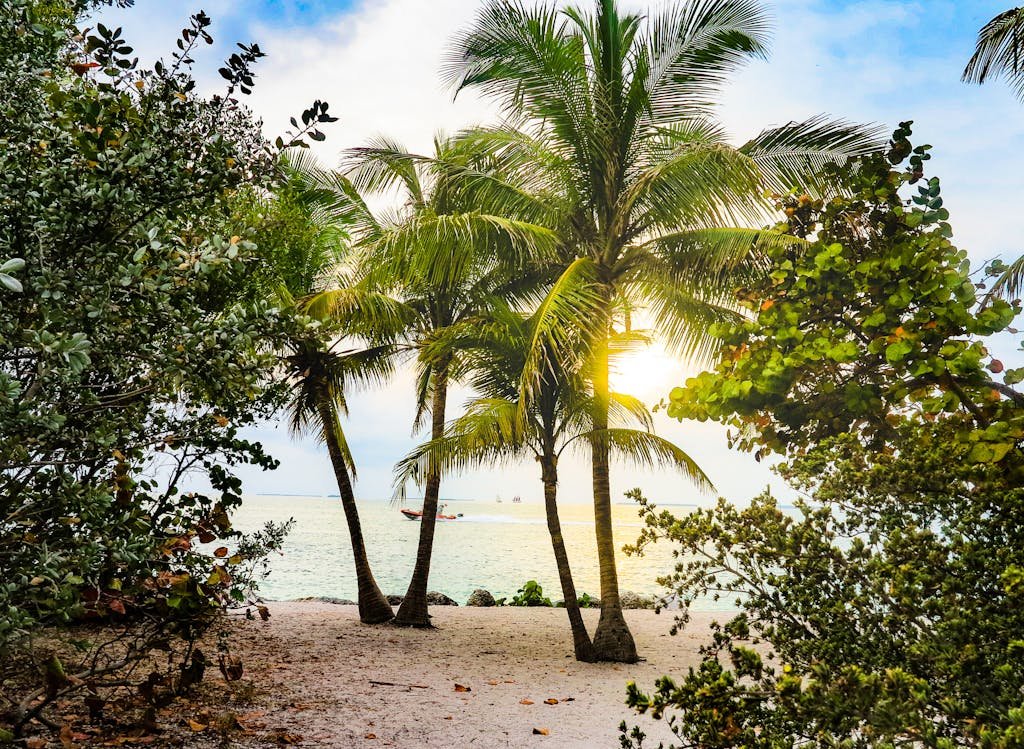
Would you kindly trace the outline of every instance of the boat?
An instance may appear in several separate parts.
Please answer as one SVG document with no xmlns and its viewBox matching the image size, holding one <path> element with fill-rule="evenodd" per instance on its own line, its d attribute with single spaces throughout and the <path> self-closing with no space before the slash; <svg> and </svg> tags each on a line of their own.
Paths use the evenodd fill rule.
<svg viewBox="0 0 1024 749">
<path fill-rule="evenodd" d="M 512 502 L 515 503 L 521 503 L 521 497 L 517 495 L 513 497 Z"/>
<path fill-rule="evenodd" d="M 417 511 L 405 508 L 400 508 L 400 512 L 408 519 L 414 521 L 418 521 L 422 519 L 423 515 L 423 511 Z M 435 517 L 438 520 L 455 520 L 462 517 L 463 513 L 458 513 L 455 515 L 444 514 L 443 511 L 445 506 L 441 505 Z"/>
</svg>

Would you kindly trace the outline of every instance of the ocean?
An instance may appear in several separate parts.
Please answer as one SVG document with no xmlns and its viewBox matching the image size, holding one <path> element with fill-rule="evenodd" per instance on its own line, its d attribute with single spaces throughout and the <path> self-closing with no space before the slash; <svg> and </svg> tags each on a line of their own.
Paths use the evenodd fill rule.
<svg viewBox="0 0 1024 749">
<path fill-rule="evenodd" d="M 448 514 L 462 513 L 461 519 L 437 522 L 429 589 L 443 592 L 463 605 L 473 589 L 484 588 L 497 597 L 510 597 L 528 580 L 537 580 L 552 602 L 562 597 L 542 503 L 514 503 L 507 498 L 502 501 L 445 500 Z M 343 510 L 339 498 L 249 495 L 234 515 L 234 526 L 243 531 L 257 530 L 268 521 L 296 521 L 280 553 L 271 557 L 269 577 L 260 584 L 260 595 L 269 600 L 288 600 L 305 597 L 357 598 L 350 543 Z M 396 506 L 384 501 L 361 501 L 359 510 L 370 562 L 379 585 L 385 594 L 404 594 L 414 565 L 420 524 L 403 517 Z M 560 505 L 560 519 L 578 594 L 600 595 L 592 507 L 581 504 Z M 617 554 L 620 590 L 646 594 L 665 594 L 655 579 L 672 571 L 674 562 L 670 545 L 663 543 L 651 546 L 641 558 Z M 634 504 L 615 504 L 612 509 L 616 549 L 636 540 L 643 525 Z M 678 514 L 690 512 L 692 507 L 680 506 L 667 508 Z M 722 607 L 710 602 L 701 608 Z"/>
</svg>

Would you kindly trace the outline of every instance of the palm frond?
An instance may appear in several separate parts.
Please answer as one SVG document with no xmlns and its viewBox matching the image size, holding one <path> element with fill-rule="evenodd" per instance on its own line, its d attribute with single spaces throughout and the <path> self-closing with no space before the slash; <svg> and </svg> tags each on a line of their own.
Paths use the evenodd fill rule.
<svg viewBox="0 0 1024 749">
<path fill-rule="evenodd" d="M 1016 7 L 999 14 L 987 23 L 979 32 L 975 51 L 965 68 L 962 77 L 963 82 L 981 84 L 992 78 L 1003 77 L 1010 84 L 1018 98 L 1024 100 L 1024 7 Z"/>
<path fill-rule="evenodd" d="M 596 319 L 595 313 L 602 299 L 598 282 L 596 263 L 590 258 L 579 258 L 570 264 L 553 285 L 531 319 L 532 330 L 520 382 L 520 391 L 525 395 L 524 404 L 534 394 L 548 371 L 556 370 L 573 370 L 575 362 L 584 354 L 585 343 L 594 332 L 585 329 L 587 322 Z"/>
<path fill-rule="evenodd" d="M 1018 297 L 1024 287 L 1024 254 L 1010 264 L 1006 269 L 997 279 L 987 293 L 983 304 L 988 305 L 993 299 L 1000 298 L 1010 300 Z"/>
<path fill-rule="evenodd" d="M 772 23 L 761 2 L 754 0 L 693 0 L 672 4 L 650 18 L 647 31 L 637 48 L 637 67 L 645 72 L 643 88 L 647 95 L 651 121 L 657 125 L 678 119 L 680 112 L 706 111 L 714 104 L 716 95 L 732 73 L 750 60 L 766 57 Z"/>
<path fill-rule="evenodd" d="M 525 425 L 515 402 L 501 399 L 482 398 L 474 401 L 463 415 L 448 424 L 442 437 L 425 442 L 415 448 L 396 465 L 394 473 L 395 496 L 401 496 L 405 486 L 410 481 L 419 483 L 430 469 L 439 470 L 443 473 L 465 471 L 516 459 L 528 446 Z"/>
<path fill-rule="evenodd" d="M 640 466 L 670 468 L 678 471 L 695 485 L 702 492 L 709 493 L 714 491 L 713 485 L 699 465 L 682 449 L 670 441 L 647 431 L 628 429 L 612 428 L 605 430 L 594 430 L 580 434 L 573 443 L 605 443 L 612 455 Z"/>
<path fill-rule="evenodd" d="M 768 188 L 782 195 L 794 188 L 808 190 L 817 194 L 827 194 L 829 187 L 818 178 L 825 165 L 830 163 L 841 164 L 850 159 L 883 149 L 887 137 L 882 129 L 874 125 L 863 125 L 818 115 L 801 122 L 793 121 L 781 126 L 767 129 L 738 149 L 756 164 Z"/>
<path fill-rule="evenodd" d="M 415 206 L 423 206 L 426 190 L 417 166 L 427 158 L 409 152 L 400 142 L 381 136 L 371 140 L 366 146 L 348 149 L 342 156 L 342 169 L 355 188 L 361 193 L 383 193 L 402 185 L 405 191 L 405 199 Z"/>
</svg>

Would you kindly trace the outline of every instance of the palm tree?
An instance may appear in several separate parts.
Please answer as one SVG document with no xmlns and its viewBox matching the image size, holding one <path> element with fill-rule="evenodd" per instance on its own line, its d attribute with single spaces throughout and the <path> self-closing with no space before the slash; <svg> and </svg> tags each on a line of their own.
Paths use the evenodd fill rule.
<svg viewBox="0 0 1024 749">
<path fill-rule="evenodd" d="M 418 429 L 429 412 L 431 439 L 443 435 L 449 384 L 463 373 L 464 360 L 451 334 L 459 326 L 481 318 L 495 301 L 515 295 L 524 282 L 520 272 L 531 256 L 552 254 L 556 240 L 552 231 L 531 223 L 481 211 L 476 203 L 467 199 L 470 190 L 464 175 L 475 165 L 472 150 L 438 137 L 433 157 L 414 156 L 400 144 L 384 139 L 348 152 L 346 164 L 353 189 L 346 194 L 354 217 L 353 234 L 359 253 L 360 289 L 391 296 L 401 304 L 407 315 L 404 350 L 414 355 L 417 372 L 417 409 L 413 429 Z M 442 471 L 439 465 L 426 467 L 423 509 L 416 561 L 408 589 L 394 621 L 398 625 L 430 627 L 426 598 Z M 399 190 L 402 204 L 398 211 L 374 213 L 362 197 Z M 326 292 L 319 299 L 328 308 L 348 292 Z"/>
<path fill-rule="evenodd" d="M 651 415 L 638 399 L 613 392 L 610 396 L 613 417 L 619 422 L 637 421 L 643 429 L 630 429 L 619 425 L 598 436 L 589 427 L 590 400 L 580 374 L 562 366 L 544 366 L 540 382 L 529 401 L 520 401 L 520 377 L 531 350 L 535 317 L 527 318 L 509 309 L 495 311 L 495 321 L 479 330 L 474 328 L 462 341 L 462 348 L 471 352 L 472 373 L 468 381 L 479 396 L 468 405 L 465 413 L 447 426 L 443 436 L 419 446 L 396 467 L 396 486 L 403 487 L 408 480 L 417 478 L 431 462 L 448 471 L 531 457 L 538 461 L 544 490 L 546 518 L 577 660 L 591 662 L 597 658 L 581 614 L 557 509 L 558 461 L 565 451 L 601 437 L 617 453 L 640 464 L 662 464 L 677 468 L 704 490 L 711 484 L 695 462 L 675 445 L 653 434 Z"/>
<path fill-rule="evenodd" d="M 594 436 L 607 433 L 609 407 L 609 341 L 613 333 L 613 311 L 626 299 L 630 308 L 646 308 L 654 329 L 680 353 L 703 354 L 710 342 L 705 332 L 711 322 L 734 314 L 732 290 L 746 273 L 758 272 L 756 247 L 779 238 L 771 232 L 725 227 L 766 223 L 765 186 L 784 193 L 825 163 L 874 150 L 881 142 L 874 131 L 819 117 L 769 130 L 738 149 L 731 146 L 711 114 L 715 95 L 732 71 L 750 58 L 765 55 L 770 21 L 756 0 L 695 0 L 646 16 L 622 13 L 614 0 L 596 0 L 593 10 L 544 4 L 529 7 L 516 0 L 491 0 L 481 9 L 474 24 L 457 38 L 446 76 L 457 90 L 472 88 L 501 103 L 510 125 L 464 133 L 462 137 L 490 155 L 509 179 L 493 179 L 493 188 L 514 210 L 552 228 L 560 238 L 562 274 L 545 303 L 548 314 L 537 321 L 536 341 L 552 341 L 567 320 L 586 331 L 592 401 L 591 429 Z M 601 577 L 602 613 L 593 643 L 601 660 L 636 661 L 636 647 L 621 612 L 612 533 L 608 442 L 591 439 L 595 522 Z M 528 368 L 522 383 L 528 391 L 540 381 Z M 580 283 L 593 286 L 595 294 L 580 294 Z M 509 190 L 509 184 L 528 185 L 530 190 Z"/>
<path fill-rule="evenodd" d="M 1001 13 L 988 22 L 979 32 L 975 51 L 964 70 L 962 77 L 963 82 L 982 84 L 992 78 L 1004 77 L 1011 85 L 1019 99 L 1024 100 L 1024 7 L 1015 7 Z M 1009 299 L 1019 294 L 1024 285 L 1024 255 L 1005 267 L 988 293 L 987 300 L 999 296 Z"/>
<path fill-rule="evenodd" d="M 359 615 L 363 623 L 382 623 L 393 618 L 394 612 L 375 581 L 367 555 L 352 483 L 357 471 L 339 417 L 347 414 L 346 390 L 354 384 L 381 382 L 391 371 L 393 347 L 387 343 L 343 350 L 341 344 L 347 335 L 369 331 L 382 340 L 404 323 L 399 311 L 385 301 L 366 294 L 354 305 L 351 294 L 344 309 L 337 303 L 329 316 L 324 308 L 307 302 L 331 278 L 337 276 L 344 260 L 345 238 L 333 188 L 339 177 L 324 171 L 303 154 L 292 154 L 286 167 L 288 178 L 271 203 L 271 213 L 283 218 L 287 249 L 279 254 L 278 283 L 274 293 L 278 301 L 310 319 L 311 324 L 296 332 L 281 355 L 285 378 L 290 387 L 289 424 L 294 434 L 313 428 L 328 448 L 350 536 L 356 572 Z"/>
</svg>

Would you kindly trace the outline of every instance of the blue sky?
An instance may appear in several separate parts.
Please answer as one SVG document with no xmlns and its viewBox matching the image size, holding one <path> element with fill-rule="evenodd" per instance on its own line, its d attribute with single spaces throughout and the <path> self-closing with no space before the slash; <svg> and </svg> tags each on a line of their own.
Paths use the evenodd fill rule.
<svg viewBox="0 0 1024 749">
<path fill-rule="evenodd" d="M 776 17 L 773 56 L 740 72 L 722 95 L 721 118 L 738 143 L 771 125 L 822 113 L 893 128 L 899 120 L 915 119 L 915 142 L 934 145 L 931 173 L 940 176 L 957 243 L 978 263 L 996 256 L 1014 257 L 1024 249 L 1019 216 L 1024 190 L 1024 108 L 1005 85 L 967 86 L 958 82 L 980 26 L 1010 5 L 1009 1 L 778 0 L 766 3 Z M 317 98 L 329 101 L 332 113 L 340 117 L 316 152 L 325 163 L 334 164 L 340 151 L 381 132 L 397 137 L 413 149 L 427 150 L 433 133 L 487 121 L 494 114 L 489 106 L 468 96 L 454 102 L 436 76 L 450 35 L 471 20 L 479 0 L 211 0 L 207 2 L 138 0 L 134 9 L 106 12 L 103 21 L 122 26 L 145 60 L 167 53 L 189 13 L 202 8 L 213 17 L 217 48 L 199 57 L 202 83 L 215 88 L 218 56 L 236 41 L 256 41 L 270 55 L 261 65 L 251 105 L 264 120 L 268 135 L 286 129 L 288 119 Z M 403 374 L 386 389 L 357 396 L 346 428 L 360 467 L 357 494 L 378 500 L 389 495 L 391 465 L 413 445 L 411 378 Z M 718 427 L 659 421 L 659 430 L 696 456 L 724 496 L 741 501 L 770 483 L 784 491 L 762 464 L 726 449 L 723 432 Z M 275 474 L 243 473 L 249 491 L 326 494 L 335 491 L 326 456 L 311 442 L 296 442 L 270 424 L 256 433 L 284 464 Z M 446 479 L 443 496 L 491 499 L 498 493 L 540 501 L 535 465 L 523 465 Z M 629 390 L 654 402 L 694 371 L 692 366 L 670 360 L 655 349 L 631 372 Z M 677 478 L 620 467 L 612 479 L 615 493 L 640 485 L 655 501 L 672 502 L 701 501 Z M 580 461 L 564 465 L 562 493 L 568 501 L 588 498 L 588 471 Z M 1018 340 L 1006 339 L 999 353 L 1014 362 Z M 652 6 L 649 2 L 619 0 L 633 10 Z M 453 397 L 455 410 L 468 395 L 463 392 Z"/>
</svg>

